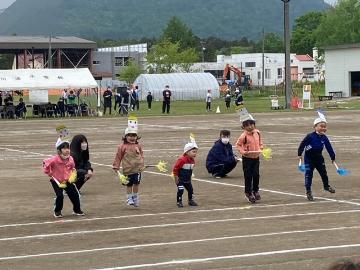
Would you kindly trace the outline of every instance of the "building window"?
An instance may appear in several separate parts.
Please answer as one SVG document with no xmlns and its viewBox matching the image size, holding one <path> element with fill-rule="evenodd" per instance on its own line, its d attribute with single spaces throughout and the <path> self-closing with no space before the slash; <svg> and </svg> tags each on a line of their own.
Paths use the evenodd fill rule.
<svg viewBox="0 0 360 270">
<path fill-rule="evenodd" d="M 306 78 L 314 78 L 314 69 L 312 68 L 303 68 L 303 77 Z"/>
<path fill-rule="evenodd" d="M 283 76 L 283 72 L 282 68 L 278 68 L 277 71 L 277 75 L 278 79 L 281 79 Z"/>
<path fill-rule="evenodd" d="M 271 79 L 271 70 L 269 69 L 265 69 L 265 79 Z"/>
<path fill-rule="evenodd" d="M 245 67 L 256 67 L 256 62 L 245 62 Z"/>
<path fill-rule="evenodd" d="M 100 63 L 100 61 L 95 60 L 94 62 L 93 60 L 93 65 L 99 65 Z"/>
<path fill-rule="evenodd" d="M 129 64 L 129 60 L 132 60 L 132 58 L 128 57 L 115 57 L 115 66 L 128 66 Z"/>
</svg>

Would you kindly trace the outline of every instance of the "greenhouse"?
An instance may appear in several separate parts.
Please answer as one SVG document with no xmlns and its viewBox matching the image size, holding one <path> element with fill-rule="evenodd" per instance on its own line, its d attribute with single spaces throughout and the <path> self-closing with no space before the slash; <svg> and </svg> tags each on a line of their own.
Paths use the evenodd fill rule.
<svg viewBox="0 0 360 270">
<path fill-rule="evenodd" d="M 209 73 L 170 73 L 168 74 L 143 74 L 137 77 L 134 84 L 138 86 L 139 92 L 139 96 L 141 100 L 146 100 L 146 97 L 149 91 L 152 93 L 154 100 L 162 100 L 162 93 L 166 85 L 169 85 L 172 95 L 172 100 L 198 100 L 205 99 L 208 90 L 211 89 L 212 97 L 217 99 L 219 96 L 219 85 L 215 77 Z"/>
</svg>

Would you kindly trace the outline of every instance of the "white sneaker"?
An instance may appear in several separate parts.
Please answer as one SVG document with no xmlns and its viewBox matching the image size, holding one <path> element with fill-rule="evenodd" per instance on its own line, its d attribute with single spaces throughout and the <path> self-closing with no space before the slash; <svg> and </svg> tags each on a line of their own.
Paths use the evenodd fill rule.
<svg viewBox="0 0 360 270">
<path fill-rule="evenodd" d="M 133 197 L 133 204 L 135 207 L 139 207 L 139 197 L 137 196 L 135 197 Z"/>
<path fill-rule="evenodd" d="M 133 198 L 128 198 L 127 201 L 127 205 L 134 205 L 134 201 Z"/>
</svg>

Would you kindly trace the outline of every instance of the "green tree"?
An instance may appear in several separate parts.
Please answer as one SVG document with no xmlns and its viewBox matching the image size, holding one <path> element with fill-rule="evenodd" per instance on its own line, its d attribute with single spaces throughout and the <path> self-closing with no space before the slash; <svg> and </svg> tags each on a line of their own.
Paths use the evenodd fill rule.
<svg viewBox="0 0 360 270">
<path fill-rule="evenodd" d="M 332 45 L 347 44 L 356 43 L 360 42 L 360 30 L 359 26 L 360 22 L 360 2 L 357 0 L 340 0 L 334 8 L 327 11 L 323 17 L 319 26 L 315 32 L 317 44 L 317 46 L 322 47 Z"/>
<path fill-rule="evenodd" d="M 190 48 L 194 48 L 199 47 L 200 43 L 198 38 L 194 36 L 194 35 L 191 29 L 186 26 L 180 19 L 174 16 L 170 20 L 167 25 L 162 34 L 161 39 L 166 39 L 173 43 L 179 42 L 180 48 L 180 50 L 184 50 Z"/>
<path fill-rule="evenodd" d="M 11 69 L 12 67 L 13 62 L 14 58 L 14 55 L 10 54 L 3 54 L 1 55 L 0 56 L 0 69 Z"/>
<path fill-rule="evenodd" d="M 311 55 L 313 47 L 315 47 L 316 43 L 316 37 L 315 32 L 321 22 L 324 13 L 320 12 L 310 12 L 296 19 L 294 28 L 292 32 L 291 47 L 291 51 L 300 54 L 309 54 Z"/>
<path fill-rule="evenodd" d="M 284 46 L 282 38 L 280 38 L 277 34 L 273 33 L 266 33 L 264 37 L 264 52 L 269 53 L 279 53 L 284 51 Z M 258 53 L 258 52 L 262 52 L 263 41 L 261 38 L 253 47 L 253 52 Z"/>
<path fill-rule="evenodd" d="M 180 46 L 179 42 L 173 43 L 169 39 L 164 39 L 157 44 L 153 46 L 147 56 L 148 68 L 148 73 L 169 73 L 174 72 L 178 68 L 188 71 L 188 66 L 197 61 L 198 59 L 198 55 L 194 49 L 187 49 L 180 52 Z"/>
<path fill-rule="evenodd" d="M 125 81 L 129 84 L 133 83 L 138 76 L 143 73 L 140 67 L 132 60 L 130 60 L 129 63 L 129 65 L 123 69 L 121 71 L 119 75 L 119 79 L 123 81 Z"/>
</svg>

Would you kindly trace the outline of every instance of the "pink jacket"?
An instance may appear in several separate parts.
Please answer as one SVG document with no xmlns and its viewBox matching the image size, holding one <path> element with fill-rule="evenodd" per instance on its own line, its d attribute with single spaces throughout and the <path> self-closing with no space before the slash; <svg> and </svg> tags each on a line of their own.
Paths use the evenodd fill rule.
<svg viewBox="0 0 360 270">
<path fill-rule="evenodd" d="M 43 172 L 51 177 L 53 177 L 57 179 L 60 183 L 65 182 L 69 179 L 71 173 L 75 167 L 75 164 L 73 159 L 70 155 L 69 159 L 64 160 L 58 155 L 57 155 L 43 161 Z"/>
<path fill-rule="evenodd" d="M 240 154 L 248 158 L 257 158 L 260 156 L 260 152 L 263 148 L 263 145 L 259 130 L 255 129 L 254 128 L 253 132 L 244 131 L 238 139 L 236 143 L 236 147 Z M 257 153 L 250 153 L 252 152 L 259 152 Z M 249 153 L 245 154 L 247 153 L 245 152 L 251 152 Z"/>
</svg>

